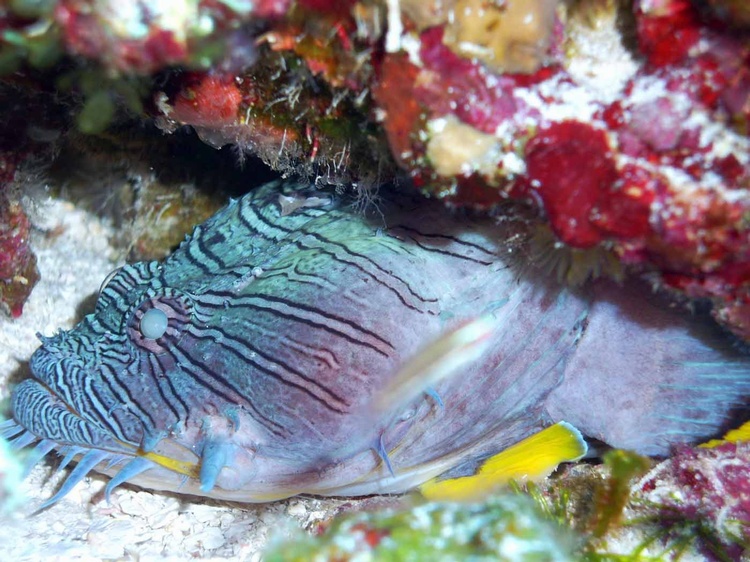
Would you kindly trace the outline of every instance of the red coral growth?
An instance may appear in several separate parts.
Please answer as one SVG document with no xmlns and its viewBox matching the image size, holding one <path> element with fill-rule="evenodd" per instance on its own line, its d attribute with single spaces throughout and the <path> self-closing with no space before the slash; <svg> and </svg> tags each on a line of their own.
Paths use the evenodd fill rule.
<svg viewBox="0 0 750 562">
<path fill-rule="evenodd" d="M 694 524 L 694 537 L 708 559 L 740 559 L 743 551 L 742 544 L 750 544 L 750 443 L 727 443 L 712 449 L 686 448 L 679 451 L 671 458 L 658 465 L 639 484 L 643 499 L 657 512 L 657 520 L 666 527 L 678 529 Z M 726 556 L 722 558 L 718 557 L 717 546 Z"/>
<path fill-rule="evenodd" d="M 384 124 L 391 150 L 397 160 L 406 167 L 411 166 L 414 154 L 413 139 L 422 125 L 421 118 L 422 107 L 414 96 L 414 84 L 417 78 L 418 69 L 409 63 L 405 55 L 386 57 L 381 68 L 381 78 L 375 89 L 374 94 L 387 117 Z"/>
<path fill-rule="evenodd" d="M 688 56 L 690 49 L 696 45 L 702 34 L 702 27 L 696 11 L 690 3 L 683 0 L 659 0 L 654 2 L 640 3 L 636 10 L 638 17 L 637 33 L 640 50 L 645 54 L 650 64 L 656 67 L 660 67 L 682 62 Z M 669 33 L 664 32 L 669 29 Z"/>
<path fill-rule="evenodd" d="M 28 218 L 20 204 L 9 199 L 7 189 L 15 174 L 17 154 L 1 154 L 0 159 L 0 302 L 14 318 L 20 316 L 25 302 L 34 286 L 39 281 L 39 274 L 36 264 L 36 258 L 29 245 L 30 224 Z"/>
<path fill-rule="evenodd" d="M 483 132 L 494 134 L 498 126 L 520 113 L 531 112 L 520 97 L 514 94 L 515 88 L 532 86 L 550 78 L 559 71 L 554 67 L 544 67 L 531 74 L 494 74 L 482 64 L 460 57 L 443 44 L 443 29 L 434 27 L 420 35 L 420 58 L 425 67 L 416 88 L 419 101 L 435 115 L 453 113 L 463 121 Z"/>
<path fill-rule="evenodd" d="M 618 171 L 615 165 L 611 148 L 603 131 L 576 121 L 564 121 L 552 125 L 533 137 L 526 146 L 527 179 L 526 189 L 539 195 L 553 230 L 561 240 L 572 246 L 583 248 L 591 247 L 613 236 L 628 238 L 634 242 L 646 236 L 649 231 L 650 208 L 658 181 L 642 169 L 628 164 Z"/>
<path fill-rule="evenodd" d="M 750 287 L 750 180 L 750 144 L 744 133 L 750 118 L 750 39 L 724 31 L 716 22 L 706 23 L 690 0 L 663 0 L 635 3 L 638 47 L 647 59 L 624 80 L 618 96 L 602 95 L 567 69 L 564 55 L 529 74 L 504 74 L 475 58 L 462 57 L 446 46 L 441 25 L 420 33 L 418 55 L 387 54 L 381 68 L 381 86 L 375 92 L 377 101 L 385 111 L 384 125 L 395 156 L 424 190 L 461 205 L 485 207 L 505 198 L 522 198 L 537 207 L 562 242 L 581 249 L 606 244 L 629 263 L 646 265 L 662 271 L 666 282 L 693 297 L 712 297 L 716 316 L 741 336 L 749 339 L 746 297 Z M 478 149 L 465 152 L 465 161 L 447 164 L 434 158 L 445 156 L 450 141 L 443 123 L 459 123 L 450 130 L 454 142 L 466 147 L 468 138 Z M 736 127 L 727 124 L 728 115 Z"/>
<path fill-rule="evenodd" d="M 604 132 L 575 121 L 555 123 L 532 138 L 526 146 L 526 160 L 530 187 L 540 195 L 553 230 L 561 240 L 571 245 L 582 248 L 594 246 L 602 240 L 601 232 L 592 222 L 596 204 L 602 196 L 617 181 L 617 173 Z M 579 167 L 579 162 L 587 162 L 586 167 Z"/>
<path fill-rule="evenodd" d="M 180 91 L 175 100 L 173 108 L 173 117 L 177 120 L 199 126 L 213 126 L 218 127 L 235 123 L 238 118 L 238 111 L 243 98 L 232 76 L 194 75 L 191 79 L 187 79 L 185 88 Z"/>
<path fill-rule="evenodd" d="M 380 544 L 382 540 L 390 536 L 391 532 L 387 529 L 382 529 L 370 526 L 363 522 L 364 523 L 359 523 L 351 527 L 351 531 L 355 537 L 361 536 L 361 538 L 367 545 L 371 549 L 375 549 Z"/>
</svg>

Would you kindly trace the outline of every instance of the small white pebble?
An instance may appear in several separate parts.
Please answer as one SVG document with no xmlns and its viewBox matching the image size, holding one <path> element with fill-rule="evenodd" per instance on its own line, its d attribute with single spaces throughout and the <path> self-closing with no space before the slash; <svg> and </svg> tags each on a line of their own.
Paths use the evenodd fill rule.
<svg viewBox="0 0 750 562">
<path fill-rule="evenodd" d="M 235 516 L 230 513 L 226 513 L 221 515 L 219 519 L 220 527 L 224 529 L 228 528 L 235 520 Z"/>
<path fill-rule="evenodd" d="M 213 550 L 219 548 L 225 544 L 225 539 L 221 531 L 218 527 L 209 527 L 199 533 L 194 534 L 190 536 L 187 542 L 203 548 L 207 550 Z"/>
<path fill-rule="evenodd" d="M 199 523 L 206 523 L 216 521 L 220 517 L 221 511 L 215 507 L 203 505 L 195 504 L 190 506 L 189 512 Z"/>
<path fill-rule="evenodd" d="M 287 511 L 288 515 L 295 517 L 300 517 L 304 516 L 307 512 L 307 508 L 303 503 L 299 502 L 300 503 L 294 503 L 288 506 Z"/>
</svg>

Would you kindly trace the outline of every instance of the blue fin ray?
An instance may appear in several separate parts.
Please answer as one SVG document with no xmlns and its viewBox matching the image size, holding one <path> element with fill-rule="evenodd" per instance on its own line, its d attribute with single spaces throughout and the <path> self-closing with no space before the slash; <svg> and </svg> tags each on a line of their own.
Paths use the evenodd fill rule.
<svg viewBox="0 0 750 562">
<path fill-rule="evenodd" d="M 151 461 L 142 457 L 136 457 L 122 467 L 112 478 L 107 484 L 105 488 L 105 498 L 107 502 L 109 502 L 112 491 L 118 486 L 124 483 L 145 471 L 155 466 L 155 464 Z"/>
<path fill-rule="evenodd" d="M 4 420 L 0 425 L 0 437 L 4 439 L 8 440 L 16 436 L 25 431 L 25 428 L 17 423 L 14 419 Z"/>
<path fill-rule="evenodd" d="M 441 410 L 444 409 L 444 404 L 439 394 L 434 387 L 430 386 L 425 389 L 425 393 L 430 397 Z"/>
<path fill-rule="evenodd" d="M 23 474 L 24 478 L 28 476 L 33 468 L 49 453 L 54 449 L 57 444 L 51 440 L 44 439 L 38 443 L 34 449 L 30 451 L 24 460 Z"/>
<path fill-rule="evenodd" d="M 115 466 L 131 459 L 133 457 L 122 455 L 113 455 L 108 461 L 104 469 L 107 470 Z"/>
<path fill-rule="evenodd" d="M 22 449 L 40 439 L 35 435 L 27 431 L 19 435 L 12 439 L 9 443 L 12 450 L 17 451 Z"/>
<path fill-rule="evenodd" d="M 65 469 L 67 466 L 77 455 L 84 454 L 86 450 L 85 448 L 76 446 L 69 446 L 59 450 L 59 453 L 63 455 L 63 457 L 55 473 L 55 474 Z"/>
<path fill-rule="evenodd" d="M 377 446 L 375 450 L 388 469 L 391 476 L 396 476 L 394 471 L 384 443 L 384 437 L 381 433 Z"/>
<path fill-rule="evenodd" d="M 218 478 L 220 471 L 231 459 L 232 445 L 222 441 L 207 441 L 203 449 L 201 457 L 200 476 L 200 490 L 205 493 L 210 492 L 214 487 Z"/>
<path fill-rule="evenodd" d="M 182 478 L 180 483 L 177 488 L 177 491 L 181 491 L 182 489 L 187 483 L 190 479 L 189 476 L 185 475 Z"/>
<path fill-rule="evenodd" d="M 92 469 L 110 455 L 107 451 L 99 450 L 91 450 L 83 456 L 59 489 L 55 494 L 41 505 L 38 511 L 41 511 L 55 504 L 72 490 L 72 488 L 85 478 Z"/>
</svg>

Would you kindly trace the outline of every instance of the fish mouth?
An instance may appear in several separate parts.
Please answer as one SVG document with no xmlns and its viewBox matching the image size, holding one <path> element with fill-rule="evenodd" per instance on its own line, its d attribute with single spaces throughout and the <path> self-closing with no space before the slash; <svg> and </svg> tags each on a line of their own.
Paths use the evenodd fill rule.
<svg viewBox="0 0 750 562">
<path fill-rule="evenodd" d="M 253 503 L 275 501 L 299 494 L 347 496 L 369 495 L 375 492 L 402 493 L 422 480 L 446 469 L 442 466 L 403 467 L 396 475 L 387 471 L 381 458 L 370 448 L 326 466 L 296 463 L 264 453 L 257 457 L 255 452 L 234 442 L 231 435 L 209 437 L 183 433 L 181 437 L 166 434 L 146 445 L 118 438 L 110 429 L 80 413 L 38 379 L 27 379 L 15 387 L 12 396 L 13 418 L 0 423 L 0 437 L 8 440 L 13 450 L 31 449 L 25 460 L 25 476 L 52 451 L 62 457 L 58 472 L 73 462 L 77 463 L 55 493 L 36 510 L 45 510 L 58 502 L 92 471 L 111 477 L 104 490 L 107 501 L 115 488 L 126 483 L 149 489 Z"/>
<path fill-rule="evenodd" d="M 13 419 L 0 422 L 0 438 L 7 440 L 14 451 L 31 448 L 25 460 L 24 477 L 53 450 L 63 458 L 56 470 L 61 472 L 72 462 L 77 463 L 57 491 L 35 511 L 42 511 L 57 503 L 93 471 L 111 477 L 104 490 L 107 501 L 115 488 L 126 483 L 149 489 L 248 502 L 267 502 L 286 498 L 301 493 L 301 489 L 292 482 L 281 484 L 255 482 L 248 491 L 242 485 L 253 479 L 256 473 L 252 454 L 229 441 L 203 439 L 194 445 L 182 443 L 172 436 L 163 435 L 146 445 L 119 439 L 109 430 L 80 414 L 42 382 L 36 379 L 27 379 L 16 386 L 12 394 Z M 223 469 L 229 469 L 229 479 L 221 475 Z M 231 486 L 232 480 L 238 482 L 238 486 Z M 237 473 L 242 473 L 242 481 L 237 478 Z"/>
<path fill-rule="evenodd" d="M 140 445 L 116 438 L 107 430 L 80 415 L 42 383 L 34 379 L 28 379 L 18 384 L 12 394 L 13 418 L 0 423 L 0 437 L 8 441 L 12 450 L 17 451 L 34 446 L 25 459 L 24 477 L 50 453 L 55 450 L 62 460 L 56 471 L 61 471 L 73 461 L 77 463 L 55 494 L 43 503 L 39 510 L 45 509 L 55 504 L 92 471 L 100 472 L 112 476 L 105 489 L 106 499 L 118 485 L 128 482 L 136 484 L 143 472 L 159 468 L 160 478 L 173 481 L 175 490 L 184 480 L 199 478 L 200 472 L 200 458 L 190 449 L 171 439 L 161 439 L 153 450 L 145 451 Z"/>
</svg>

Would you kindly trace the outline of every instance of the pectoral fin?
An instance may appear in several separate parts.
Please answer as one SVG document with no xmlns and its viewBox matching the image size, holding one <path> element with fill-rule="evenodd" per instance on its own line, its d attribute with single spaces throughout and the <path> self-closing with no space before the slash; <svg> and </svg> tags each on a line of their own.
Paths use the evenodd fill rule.
<svg viewBox="0 0 750 562">
<path fill-rule="evenodd" d="M 512 480 L 537 480 L 549 475 L 560 463 L 578 460 L 586 454 L 587 446 L 580 432 L 573 426 L 565 422 L 560 422 L 536 433 L 486 460 L 475 474 L 471 476 L 441 480 L 437 478 L 429 481 L 420 487 L 421 494 L 429 500 L 466 501 L 475 501 Z"/>
<path fill-rule="evenodd" d="M 713 448 L 726 443 L 735 443 L 743 441 L 750 441 L 750 421 L 747 421 L 738 428 L 729 431 L 720 439 L 713 439 L 705 443 L 699 445 L 700 448 Z"/>
</svg>

